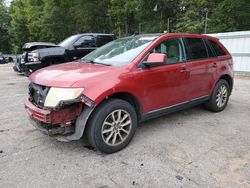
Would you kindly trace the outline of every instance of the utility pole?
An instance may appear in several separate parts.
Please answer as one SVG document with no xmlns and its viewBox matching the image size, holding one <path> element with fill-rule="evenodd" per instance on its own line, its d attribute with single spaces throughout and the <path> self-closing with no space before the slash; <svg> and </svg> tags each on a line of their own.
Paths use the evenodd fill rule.
<svg viewBox="0 0 250 188">
<path fill-rule="evenodd" d="M 160 21 L 160 29 L 162 33 L 163 31 L 163 10 L 161 10 L 160 14 L 161 12 Z"/>
<path fill-rule="evenodd" d="M 208 9 L 206 8 L 205 10 L 206 14 L 205 18 L 206 16 L 205 21 L 205 30 L 204 28 L 205 35 L 207 33 L 208 19 Z"/>
<path fill-rule="evenodd" d="M 170 17 L 169 19 L 168 17 L 167 28 L 168 33 L 170 33 Z"/>
<path fill-rule="evenodd" d="M 139 34 L 141 34 L 141 23 L 139 23 Z"/>
<path fill-rule="evenodd" d="M 119 25 L 119 38 L 121 38 L 121 27 Z"/>
</svg>

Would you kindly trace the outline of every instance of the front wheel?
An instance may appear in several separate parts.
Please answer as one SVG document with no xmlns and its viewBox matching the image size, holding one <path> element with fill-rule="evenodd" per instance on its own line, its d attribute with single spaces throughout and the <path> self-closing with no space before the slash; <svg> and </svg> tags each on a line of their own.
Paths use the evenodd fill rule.
<svg viewBox="0 0 250 188">
<path fill-rule="evenodd" d="M 137 116 L 133 106 L 129 103 L 123 100 L 117 99 L 110 99 L 101 104 L 94 112 L 88 124 L 87 129 L 87 137 L 90 144 L 94 147 L 100 151 L 104 153 L 112 153 L 117 152 L 121 150 L 127 146 L 132 139 L 135 133 L 137 126 Z"/>
<path fill-rule="evenodd" d="M 214 88 L 214 89 L 209 101 L 206 104 L 205 102 L 205 107 L 211 111 L 215 112 L 219 112 L 224 110 L 227 105 L 229 98 L 230 93 L 230 89 L 229 85 L 227 81 L 223 79 L 222 79 L 220 80 L 219 80 Z"/>
</svg>

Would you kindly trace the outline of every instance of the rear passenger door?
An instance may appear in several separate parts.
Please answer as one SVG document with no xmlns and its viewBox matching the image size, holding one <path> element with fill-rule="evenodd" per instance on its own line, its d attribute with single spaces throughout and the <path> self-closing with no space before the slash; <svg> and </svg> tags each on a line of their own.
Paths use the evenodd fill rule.
<svg viewBox="0 0 250 188">
<path fill-rule="evenodd" d="M 197 99 L 203 97 L 208 96 L 213 78 L 213 72 L 217 70 L 215 69 L 211 69 L 207 68 L 213 66 L 214 60 L 214 58 L 209 58 L 208 50 L 205 41 L 201 38 L 184 38 L 186 48 L 188 56 L 188 60 L 191 65 L 190 70 L 190 76 L 188 84 L 189 86 L 187 90 L 187 94 L 188 100 Z"/>
</svg>

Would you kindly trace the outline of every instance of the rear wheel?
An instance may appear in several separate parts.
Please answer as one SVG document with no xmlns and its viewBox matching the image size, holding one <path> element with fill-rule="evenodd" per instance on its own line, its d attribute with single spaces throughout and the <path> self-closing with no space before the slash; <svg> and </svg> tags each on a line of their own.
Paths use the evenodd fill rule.
<svg viewBox="0 0 250 188">
<path fill-rule="evenodd" d="M 116 99 L 111 99 L 106 101 L 102 104 L 94 111 L 92 116 L 88 124 L 87 129 L 87 137 L 90 144 L 94 147 L 100 151 L 104 153 L 113 153 L 121 150 L 127 146 L 132 139 L 135 133 L 137 126 L 137 116 L 135 111 L 132 105 L 124 100 Z"/>
<path fill-rule="evenodd" d="M 205 107 L 211 111 L 215 112 L 219 112 L 224 110 L 227 105 L 229 98 L 230 93 L 230 89 L 229 85 L 227 81 L 223 79 L 222 79 L 220 80 L 219 80 L 214 88 L 214 89 L 209 101 L 206 104 L 205 102 Z"/>
</svg>

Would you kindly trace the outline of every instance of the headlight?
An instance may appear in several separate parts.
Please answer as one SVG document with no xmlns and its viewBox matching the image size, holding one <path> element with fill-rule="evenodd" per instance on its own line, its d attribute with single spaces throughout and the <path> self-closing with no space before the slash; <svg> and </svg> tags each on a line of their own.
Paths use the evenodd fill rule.
<svg viewBox="0 0 250 188">
<path fill-rule="evenodd" d="M 53 108 L 57 106 L 61 101 L 67 101 L 76 99 L 81 95 L 84 90 L 84 88 L 50 88 L 50 89 L 45 100 L 44 106 Z"/>
<path fill-rule="evenodd" d="M 32 57 L 34 62 L 36 62 L 40 60 L 40 57 L 38 52 L 34 52 L 33 54 L 32 52 Z"/>
</svg>

